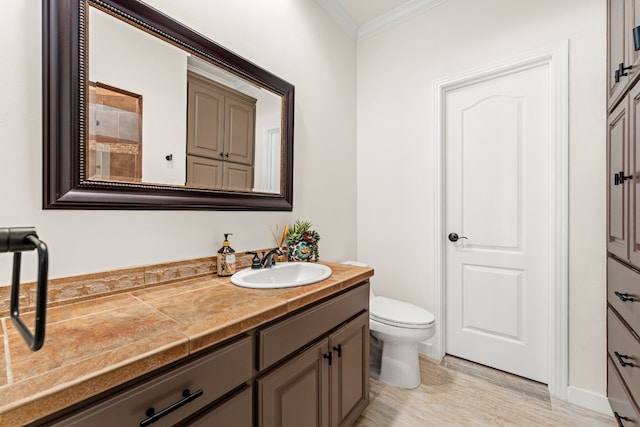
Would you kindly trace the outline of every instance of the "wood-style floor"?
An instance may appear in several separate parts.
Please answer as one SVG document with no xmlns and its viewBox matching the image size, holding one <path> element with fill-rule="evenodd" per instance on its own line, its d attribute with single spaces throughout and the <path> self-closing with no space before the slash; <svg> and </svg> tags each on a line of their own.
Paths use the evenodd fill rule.
<svg viewBox="0 0 640 427">
<path fill-rule="evenodd" d="M 468 426 L 605 426 L 617 426 L 614 418 L 551 398 L 545 385 L 534 382 L 449 356 L 440 363 L 421 356 L 420 360 L 422 383 L 418 388 L 412 390 L 398 389 L 371 378 L 370 404 L 355 425 L 366 427 Z"/>
</svg>

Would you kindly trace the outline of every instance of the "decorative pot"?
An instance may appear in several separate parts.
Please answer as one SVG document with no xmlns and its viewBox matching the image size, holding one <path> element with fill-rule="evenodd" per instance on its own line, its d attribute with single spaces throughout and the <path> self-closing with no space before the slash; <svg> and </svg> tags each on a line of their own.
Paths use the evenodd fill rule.
<svg viewBox="0 0 640 427">
<path fill-rule="evenodd" d="M 316 255 L 312 244 L 303 240 L 300 240 L 296 242 L 289 243 L 288 248 L 288 261 L 317 261 L 317 253 Z"/>
</svg>

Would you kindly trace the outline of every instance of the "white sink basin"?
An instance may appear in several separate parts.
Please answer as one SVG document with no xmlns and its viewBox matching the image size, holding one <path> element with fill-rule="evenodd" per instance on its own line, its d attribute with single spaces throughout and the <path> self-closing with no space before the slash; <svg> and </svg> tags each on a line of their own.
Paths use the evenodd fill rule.
<svg viewBox="0 0 640 427">
<path fill-rule="evenodd" d="M 303 262 L 278 263 L 270 268 L 258 269 L 246 269 L 236 273 L 231 276 L 231 282 L 238 286 L 250 288 L 267 289 L 292 287 L 312 284 L 323 280 L 329 277 L 333 273 L 328 266 L 320 264 Z"/>
</svg>

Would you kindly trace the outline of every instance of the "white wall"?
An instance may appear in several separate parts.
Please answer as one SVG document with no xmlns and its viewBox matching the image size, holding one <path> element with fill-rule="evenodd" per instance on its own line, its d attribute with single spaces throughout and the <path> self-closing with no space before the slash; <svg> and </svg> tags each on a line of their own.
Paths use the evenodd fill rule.
<svg viewBox="0 0 640 427">
<path fill-rule="evenodd" d="M 356 253 L 355 96 L 355 42 L 349 40 L 313 1 L 274 0 L 259 2 L 249 0 L 189 1 L 155 0 L 148 3 L 184 22 L 196 30 L 288 81 L 296 86 L 295 119 L 294 212 L 143 211 L 66 211 L 42 209 L 41 10 L 39 1 L 5 2 L 0 20 L 0 51 L 4 55 L 0 73 L 0 162 L 0 227 L 33 225 L 50 249 L 50 277 L 54 278 L 139 265 L 214 255 L 220 245 L 225 232 L 232 232 L 231 244 L 237 251 L 274 245 L 269 227 L 292 222 L 298 218 L 311 220 L 322 237 L 320 248 L 322 259 L 337 260 L 354 257 Z M 0 283 L 10 282 L 11 255 L 0 254 Z M 35 274 L 25 264 L 23 280 L 34 280 Z"/>
<path fill-rule="evenodd" d="M 186 156 L 185 145 L 186 141 L 187 79 L 187 61 L 188 53 L 112 16 L 95 8 L 89 7 L 89 80 L 125 90 L 142 96 L 142 181 L 148 183 L 184 185 L 186 177 Z M 164 158 L 169 154 L 173 154 L 173 161 L 169 162 Z"/>
<path fill-rule="evenodd" d="M 605 122 L 606 0 L 549 0 L 527 1 L 499 0 L 448 0 L 434 8 L 358 44 L 358 258 L 375 267 L 374 289 L 377 293 L 415 302 L 428 309 L 433 309 L 434 193 L 433 170 L 434 105 L 432 87 L 434 80 L 495 63 L 568 38 L 570 54 L 570 110 L 569 117 L 570 147 L 569 208 L 570 212 L 569 269 L 570 304 L 569 385 L 575 388 L 604 396 L 606 387 L 605 272 Z"/>
</svg>

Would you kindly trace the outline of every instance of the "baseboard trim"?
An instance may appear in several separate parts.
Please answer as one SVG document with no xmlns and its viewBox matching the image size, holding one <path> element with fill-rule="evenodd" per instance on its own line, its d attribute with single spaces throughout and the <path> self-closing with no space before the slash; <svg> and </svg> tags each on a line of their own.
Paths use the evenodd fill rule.
<svg viewBox="0 0 640 427">
<path fill-rule="evenodd" d="M 418 345 L 418 352 L 423 355 L 429 358 L 434 360 L 441 361 L 442 357 L 436 349 L 434 345 L 429 342 L 419 342 Z"/>
<path fill-rule="evenodd" d="M 606 396 L 598 394 L 573 386 L 569 386 L 567 391 L 568 393 L 568 402 L 603 414 L 613 416 L 613 413 L 608 400 Z"/>
</svg>

